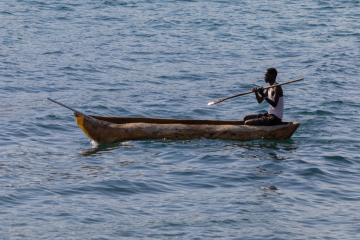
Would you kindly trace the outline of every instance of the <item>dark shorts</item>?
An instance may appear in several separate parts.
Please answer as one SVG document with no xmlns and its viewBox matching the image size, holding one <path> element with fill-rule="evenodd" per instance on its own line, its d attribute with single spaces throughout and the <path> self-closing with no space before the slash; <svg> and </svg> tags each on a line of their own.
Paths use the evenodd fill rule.
<svg viewBox="0 0 360 240">
<path fill-rule="evenodd" d="M 282 120 L 276 116 L 272 114 L 264 113 L 266 114 L 258 114 L 246 115 L 244 118 L 245 125 L 260 125 L 269 126 L 276 125 L 280 124 Z"/>
</svg>

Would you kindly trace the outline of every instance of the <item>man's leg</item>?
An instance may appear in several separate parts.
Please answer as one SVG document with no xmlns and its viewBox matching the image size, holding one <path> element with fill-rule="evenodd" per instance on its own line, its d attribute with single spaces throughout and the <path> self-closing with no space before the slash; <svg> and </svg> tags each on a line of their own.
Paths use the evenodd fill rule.
<svg viewBox="0 0 360 240">
<path fill-rule="evenodd" d="M 260 118 L 256 118 L 248 120 L 245 123 L 245 125 L 257 125 L 268 126 L 277 125 L 281 123 L 281 119 L 277 118 L 275 115 L 269 114 L 265 114 Z"/>
<path fill-rule="evenodd" d="M 244 121 L 246 121 L 252 119 L 260 118 L 265 114 L 253 114 L 249 115 L 246 115 L 243 120 Z"/>
<path fill-rule="evenodd" d="M 259 118 L 255 118 L 247 120 L 246 120 L 244 124 L 247 125 L 265 125 L 266 120 L 264 119 L 267 117 L 263 116 Z"/>
</svg>

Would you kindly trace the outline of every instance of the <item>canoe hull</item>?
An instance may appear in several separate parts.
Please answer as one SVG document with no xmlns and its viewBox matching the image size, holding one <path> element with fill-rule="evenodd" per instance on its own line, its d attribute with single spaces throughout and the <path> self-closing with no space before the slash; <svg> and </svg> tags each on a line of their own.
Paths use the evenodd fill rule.
<svg viewBox="0 0 360 240">
<path fill-rule="evenodd" d="M 170 121 L 164 123 L 160 123 L 144 118 L 144 121 L 148 120 L 148 122 L 130 122 L 120 124 L 99 119 L 107 117 L 91 116 L 98 119 L 89 118 L 75 113 L 76 120 L 79 126 L 84 132 L 89 137 L 98 143 L 110 143 L 128 140 L 157 139 L 193 139 L 198 138 L 221 139 L 228 139 L 244 141 L 262 138 L 267 139 L 287 139 L 291 137 L 298 127 L 300 123 L 294 122 L 288 122 L 281 125 L 271 126 L 258 126 L 240 125 L 243 121 L 222 121 L 200 120 L 184 120 L 190 123 L 176 123 L 171 123 L 176 119 L 167 119 Z M 163 122 L 165 119 L 156 119 Z M 233 122 L 239 125 L 228 124 Z M 208 124 L 200 122 L 202 121 Z"/>
</svg>

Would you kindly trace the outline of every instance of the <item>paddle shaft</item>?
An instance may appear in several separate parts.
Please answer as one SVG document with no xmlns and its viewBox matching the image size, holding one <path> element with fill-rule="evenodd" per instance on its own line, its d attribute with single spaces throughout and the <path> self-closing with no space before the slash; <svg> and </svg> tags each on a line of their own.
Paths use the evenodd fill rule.
<svg viewBox="0 0 360 240">
<path fill-rule="evenodd" d="M 60 105 L 73 111 L 89 118 L 94 119 L 94 118 L 88 115 L 82 113 L 74 109 L 63 104 L 52 99 L 48 97 L 47 99 L 55 103 Z"/>
<path fill-rule="evenodd" d="M 247 92 L 239 94 L 225 98 L 218 99 L 212 102 L 208 103 L 208 105 L 211 105 L 219 103 L 226 100 L 241 96 L 252 93 L 254 92 L 250 91 L 248 92 Z M 283 85 L 299 81 L 303 80 L 305 78 L 301 78 L 299 79 L 298 79 L 286 82 L 279 84 L 273 85 L 266 87 L 263 88 L 264 90 L 267 89 Z"/>
</svg>

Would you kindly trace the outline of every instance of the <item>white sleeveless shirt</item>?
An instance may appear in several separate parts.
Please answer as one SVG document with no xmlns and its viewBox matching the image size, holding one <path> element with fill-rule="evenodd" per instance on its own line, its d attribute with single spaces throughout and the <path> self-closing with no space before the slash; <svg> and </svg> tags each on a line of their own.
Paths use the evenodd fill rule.
<svg viewBox="0 0 360 240">
<path fill-rule="evenodd" d="M 275 108 L 271 105 L 270 105 L 268 113 L 276 116 L 281 119 L 283 118 L 284 106 L 284 101 L 283 97 L 279 97 L 278 103 L 276 107 Z M 268 92 L 268 98 L 274 101 L 275 101 L 272 95 L 272 92 L 275 91 L 275 88 L 270 88 Z M 278 84 L 276 81 L 274 84 Z"/>
</svg>

